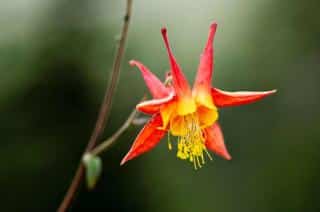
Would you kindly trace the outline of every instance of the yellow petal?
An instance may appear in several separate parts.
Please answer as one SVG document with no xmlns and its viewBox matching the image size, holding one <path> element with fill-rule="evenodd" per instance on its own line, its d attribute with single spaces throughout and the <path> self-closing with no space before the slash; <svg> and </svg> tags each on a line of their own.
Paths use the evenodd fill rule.
<svg viewBox="0 0 320 212">
<path fill-rule="evenodd" d="M 201 87 L 194 91 L 193 95 L 196 102 L 198 106 L 204 106 L 210 109 L 215 109 L 215 106 L 212 99 L 211 92 L 209 92 L 203 87 Z"/>
<path fill-rule="evenodd" d="M 166 129 L 168 124 L 169 123 L 171 118 L 174 114 L 176 110 L 176 102 L 172 102 L 170 103 L 169 103 L 165 105 L 163 105 L 160 109 L 160 113 L 162 118 L 163 126 L 160 128 L 165 129 Z"/>
<path fill-rule="evenodd" d="M 196 111 L 196 105 L 194 100 L 190 97 L 184 97 L 180 98 L 179 98 L 177 102 L 177 114 L 181 116 L 193 113 Z"/>
<path fill-rule="evenodd" d="M 176 116 L 172 118 L 170 122 L 170 132 L 175 136 L 182 136 L 186 134 L 187 132 L 187 128 L 186 124 L 187 124 L 185 121 L 185 117 L 183 116 Z"/>
<path fill-rule="evenodd" d="M 217 122 L 218 117 L 218 113 L 217 108 L 212 109 L 201 106 L 202 107 L 198 107 L 197 112 L 198 117 L 200 124 L 200 125 L 202 129 L 212 125 L 216 120 Z"/>
</svg>

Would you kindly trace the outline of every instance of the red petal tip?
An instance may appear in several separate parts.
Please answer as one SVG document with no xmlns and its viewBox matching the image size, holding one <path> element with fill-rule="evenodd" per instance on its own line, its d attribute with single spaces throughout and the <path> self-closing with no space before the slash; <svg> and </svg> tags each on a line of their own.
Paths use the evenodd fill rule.
<svg viewBox="0 0 320 212">
<path fill-rule="evenodd" d="M 277 92 L 277 89 L 272 89 L 274 90 L 264 91 L 262 92 L 266 95 L 264 96 L 268 96 Z"/>
<path fill-rule="evenodd" d="M 232 158 L 232 157 L 228 152 L 224 154 L 226 155 L 222 156 L 227 160 L 231 160 Z"/>
<path fill-rule="evenodd" d="M 162 36 L 166 46 L 170 55 L 171 53 L 172 55 L 171 50 L 169 44 L 169 42 L 167 34 L 167 30 L 165 27 L 161 29 Z"/>
<path fill-rule="evenodd" d="M 127 161 L 122 160 L 120 164 L 120 166 L 125 165 L 123 164 Z"/>
<path fill-rule="evenodd" d="M 217 27 L 217 23 L 216 22 L 212 22 L 210 26 L 212 28 L 216 28 Z"/>
<path fill-rule="evenodd" d="M 167 30 L 164 26 L 162 29 L 161 27 L 161 32 L 164 37 L 167 32 Z"/>
<path fill-rule="evenodd" d="M 120 166 L 124 165 L 129 159 L 130 161 L 129 157 L 128 159 L 126 155 L 122 160 L 120 164 Z"/>
<path fill-rule="evenodd" d="M 223 158 L 223 159 L 230 160 L 232 159 L 232 157 L 229 153 L 227 149 L 221 149 L 220 151 L 216 151 L 215 153 Z"/>
</svg>

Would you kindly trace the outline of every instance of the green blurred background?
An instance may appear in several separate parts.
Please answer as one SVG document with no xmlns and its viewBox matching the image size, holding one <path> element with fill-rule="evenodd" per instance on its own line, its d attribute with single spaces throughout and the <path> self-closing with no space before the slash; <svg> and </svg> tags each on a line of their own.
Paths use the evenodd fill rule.
<svg viewBox="0 0 320 212">
<path fill-rule="evenodd" d="M 133 13 L 126 53 L 109 123 L 103 137 L 108 137 L 119 127 L 146 90 L 140 73 L 129 66 L 127 60 L 139 59 L 162 78 L 169 65 L 160 33 L 161 26 L 167 26 L 176 57 L 191 81 L 194 77 L 200 53 L 206 41 L 209 25 L 214 19 L 219 23 L 215 43 L 216 53 L 214 85 L 227 90 L 259 90 L 278 89 L 278 93 L 258 103 L 246 106 L 221 110 L 220 121 L 224 131 L 226 143 L 233 158 L 229 163 L 217 157 L 196 172 L 189 163 L 176 159 L 175 154 L 167 150 L 165 141 L 152 151 L 120 167 L 119 162 L 128 150 L 140 127 L 131 127 L 111 150 L 103 155 L 104 170 L 95 190 L 88 192 L 83 186 L 72 206 L 73 211 L 166 211 L 170 212 L 219 211 L 225 212 L 320 211 L 319 195 L 320 183 L 320 155 L 317 151 L 320 147 L 320 82 L 320 1 L 282 0 L 205 0 L 163 1 L 134 0 Z M 1 211 L 55 211 L 70 182 L 93 127 L 110 72 L 124 13 L 125 1 L 97 0 L 3 0 L 0 4 L 0 160 Z"/>
</svg>

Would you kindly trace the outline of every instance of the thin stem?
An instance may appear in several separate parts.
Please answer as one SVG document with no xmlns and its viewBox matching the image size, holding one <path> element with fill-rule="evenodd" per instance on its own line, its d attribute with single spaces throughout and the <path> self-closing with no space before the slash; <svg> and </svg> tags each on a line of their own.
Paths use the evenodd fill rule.
<svg viewBox="0 0 320 212">
<path fill-rule="evenodd" d="M 91 136 L 83 155 L 91 150 L 96 144 L 98 139 L 102 133 L 108 118 L 112 104 L 112 101 L 119 76 L 121 63 L 125 49 L 125 43 L 127 39 L 129 25 L 131 16 L 132 4 L 132 0 L 127 0 L 126 7 L 126 13 L 124 18 L 124 22 L 119 43 L 118 49 L 115 57 L 113 66 L 111 74 L 111 80 L 109 85 L 106 90 L 105 94 L 94 129 Z M 70 206 L 79 187 L 82 181 L 84 174 L 84 167 L 82 164 L 82 157 L 81 159 L 76 172 L 62 202 L 61 203 L 58 209 L 58 212 L 63 212 L 67 210 Z"/>
<path fill-rule="evenodd" d="M 105 126 L 105 124 L 108 119 L 110 112 L 112 101 L 114 95 L 120 72 L 120 68 L 122 59 L 125 49 L 125 44 L 127 37 L 129 25 L 130 18 L 131 16 L 132 0 L 127 0 L 127 3 L 126 14 L 124 18 L 124 24 L 122 30 L 120 39 L 117 53 L 114 62 L 112 70 L 111 81 L 109 86 L 107 90 L 106 91 L 105 95 L 96 124 L 95 128 L 89 142 L 88 146 L 87 151 L 91 150 L 94 147 L 97 140 L 100 136 L 102 133 Z"/>
<path fill-rule="evenodd" d="M 130 126 L 132 122 L 136 116 L 137 115 L 137 111 L 134 109 L 131 113 L 127 119 L 119 129 L 109 138 L 96 147 L 92 150 L 90 152 L 91 154 L 96 155 L 97 155 L 105 151 L 118 139 L 120 135 L 126 131 Z"/>
</svg>

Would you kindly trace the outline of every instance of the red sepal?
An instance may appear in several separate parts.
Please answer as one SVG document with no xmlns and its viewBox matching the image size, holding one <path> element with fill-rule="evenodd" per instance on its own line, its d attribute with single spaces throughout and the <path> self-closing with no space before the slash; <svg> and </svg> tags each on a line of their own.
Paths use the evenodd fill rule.
<svg viewBox="0 0 320 212">
<path fill-rule="evenodd" d="M 155 114 L 149 121 L 140 132 L 136 138 L 128 153 L 126 155 L 122 160 L 120 164 L 121 165 L 122 165 L 128 161 L 154 148 L 166 133 L 167 132 L 163 130 L 159 130 L 159 129 L 162 125 L 162 120 L 160 114 Z"/>
<path fill-rule="evenodd" d="M 194 86 L 195 92 L 199 89 L 205 89 L 206 92 L 210 93 L 211 83 L 212 76 L 214 67 L 214 51 L 213 44 L 214 38 L 216 31 L 217 25 L 216 23 L 212 23 L 210 27 L 209 33 L 206 45 L 200 58 L 200 61 Z"/>
<path fill-rule="evenodd" d="M 163 98 L 169 95 L 169 91 L 161 81 L 145 66 L 141 63 L 138 61 L 132 60 L 129 62 L 131 66 L 137 66 L 141 72 L 145 82 L 152 96 L 157 99 L 159 98 Z"/>
<path fill-rule="evenodd" d="M 205 136 L 206 140 L 205 144 L 207 148 L 216 154 L 222 157 L 227 160 L 231 160 L 232 158 L 227 150 L 226 146 L 225 146 L 223 134 L 221 130 L 221 128 L 217 122 L 216 123 L 212 125 L 212 126 L 205 129 Z"/>
<path fill-rule="evenodd" d="M 276 90 L 264 91 L 258 92 L 246 91 L 230 92 L 221 90 L 216 88 L 212 88 L 211 91 L 212 96 L 214 101 L 214 104 L 219 107 L 236 106 L 252 103 L 257 101 L 276 92 Z"/>
<path fill-rule="evenodd" d="M 165 43 L 165 46 L 167 50 L 171 67 L 171 70 L 173 82 L 173 86 L 176 92 L 178 97 L 181 97 L 186 96 L 191 97 L 191 90 L 188 82 L 174 56 L 170 47 L 170 46 L 167 34 L 167 30 L 166 28 L 162 28 L 161 33 L 162 31 L 162 36 Z"/>
</svg>

